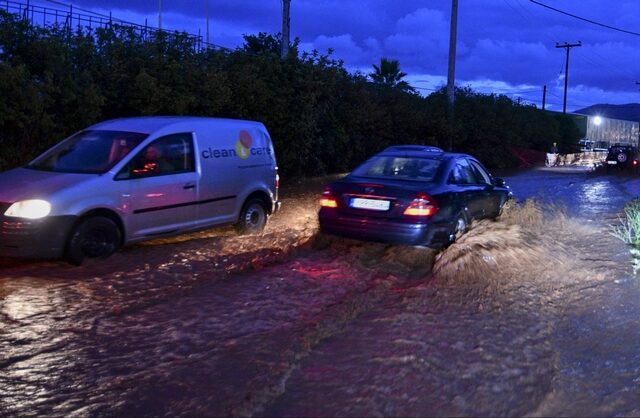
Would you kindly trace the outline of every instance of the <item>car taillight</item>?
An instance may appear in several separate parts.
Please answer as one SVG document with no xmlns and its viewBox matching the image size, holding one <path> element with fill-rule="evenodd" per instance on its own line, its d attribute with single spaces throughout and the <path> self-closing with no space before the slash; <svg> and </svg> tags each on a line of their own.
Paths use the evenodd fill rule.
<svg viewBox="0 0 640 418">
<path fill-rule="evenodd" d="M 636 167 L 637 167 L 638 163 L 638 160 L 635 160 L 634 158 L 633 162 L 633 166 Z"/>
<path fill-rule="evenodd" d="M 327 187 L 324 191 L 320 200 L 320 205 L 321 207 L 332 208 L 336 208 L 338 207 L 337 200 L 332 194 L 331 188 Z"/>
<path fill-rule="evenodd" d="M 424 193 L 420 193 L 409 205 L 404 211 L 404 215 L 411 216 L 429 216 L 433 215 L 437 212 L 438 208 L 436 203 L 434 199 Z"/>
<path fill-rule="evenodd" d="M 280 178 L 278 172 L 278 167 L 275 167 L 275 188 L 278 189 L 279 189 L 280 182 Z"/>
</svg>

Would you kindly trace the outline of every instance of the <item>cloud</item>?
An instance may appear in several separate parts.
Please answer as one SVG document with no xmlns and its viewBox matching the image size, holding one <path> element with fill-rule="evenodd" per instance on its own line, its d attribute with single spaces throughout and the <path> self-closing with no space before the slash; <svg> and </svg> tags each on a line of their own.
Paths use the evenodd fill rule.
<svg viewBox="0 0 640 418">
<path fill-rule="evenodd" d="M 572 52 L 571 60 L 572 66 L 570 70 L 569 79 L 587 85 L 599 86 L 604 89 L 617 90 L 629 89 L 638 79 L 640 72 L 640 65 L 637 47 L 619 42 L 606 42 L 608 43 L 586 44 Z"/>
<path fill-rule="evenodd" d="M 548 67 L 535 67 L 536 63 L 545 62 L 548 55 L 548 49 L 541 43 L 532 43 L 487 39 L 481 39 L 460 56 L 459 73 L 461 77 L 469 79 L 480 78 L 501 79 L 513 83 L 519 83 L 536 82 L 542 84 L 553 74 Z"/>
<path fill-rule="evenodd" d="M 334 50 L 333 56 L 339 59 L 348 60 L 352 62 L 359 62 L 365 54 L 364 50 L 355 42 L 350 34 L 345 34 L 332 37 L 322 35 L 316 38 L 311 45 L 322 54 L 329 50 Z"/>
<path fill-rule="evenodd" d="M 440 38 L 448 38 L 449 26 L 448 19 L 445 18 L 443 11 L 423 8 L 421 8 L 405 16 L 399 20 L 396 25 L 396 30 L 400 33 L 426 36 Z"/>
</svg>

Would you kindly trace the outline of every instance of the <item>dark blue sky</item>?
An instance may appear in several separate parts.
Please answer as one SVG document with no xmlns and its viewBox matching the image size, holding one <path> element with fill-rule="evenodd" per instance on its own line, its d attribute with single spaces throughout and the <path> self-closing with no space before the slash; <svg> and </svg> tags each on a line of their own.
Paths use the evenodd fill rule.
<svg viewBox="0 0 640 418">
<path fill-rule="evenodd" d="M 554 47 L 557 43 L 581 41 L 583 46 L 571 50 L 569 76 L 568 111 L 598 103 L 622 104 L 640 101 L 640 42 L 640 37 L 588 23 L 548 9 L 528 0 L 461 0 L 459 6 L 456 80 L 458 85 L 469 86 L 478 91 L 503 94 L 541 105 L 543 84 L 548 86 L 547 107 L 561 110 L 563 97 L 565 50 Z M 368 73 L 381 57 L 398 59 L 411 84 L 425 94 L 446 84 L 451 0 L 291 0 L 291 37 L 299 37 L 303 49 L 333 50 L 336 58 L 343 59 L 347 68 Z M 242 35 L 261 32 L 276 33 L 281 30 L 281 0 L 208 0 L 210 42 L 232 48 L 242 44 Z M 538 0 L 547 5 L 607 25 L 634 32 L 640 32 L 640 0 Z M 105 13 L 130 21 L 154 25 L 158 23 L 159 0 L 75 0 L 73 6 Z M 162 0 L 163 27 L 205 35 L 205 0 Z M 62 8 L 68 1 L 35 0 L 50 7 Z"/>
</svg>

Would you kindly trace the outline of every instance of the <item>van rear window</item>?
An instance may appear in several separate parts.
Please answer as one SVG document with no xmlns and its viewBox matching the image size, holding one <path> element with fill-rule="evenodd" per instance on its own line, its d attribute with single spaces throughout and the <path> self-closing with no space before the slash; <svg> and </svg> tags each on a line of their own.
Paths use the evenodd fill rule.
<svg viewBox="0 0 640 418">
<path fill-rule="evenodd" d="M 37 158 L 25 168 L 48 171 L 72 173 L 100 174 L 108 171 L 149 135 L 138 133 L 115 131 L 90 130 L 80 132 L 66 139 Z"/>
</svg>

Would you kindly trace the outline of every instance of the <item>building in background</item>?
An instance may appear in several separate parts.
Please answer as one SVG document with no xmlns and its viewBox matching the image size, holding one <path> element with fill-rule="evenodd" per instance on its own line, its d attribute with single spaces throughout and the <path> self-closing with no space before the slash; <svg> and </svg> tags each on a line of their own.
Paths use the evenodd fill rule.
<svg viewBox="0 0 640 418">
<path fill-rule="evenodd" d="M 638 146 L 640 131 L 640 122 L 634 121 L 617 119 L 596 115 L 590 115 L 574 113 L 570 115 L 573 119 L 581 133 L 582 138 L 580 142 L 581 151 L 598 151 L 602 150 L 606 151 L 611 145 L 617 144 L 621 144 Z"/>
</svg>

